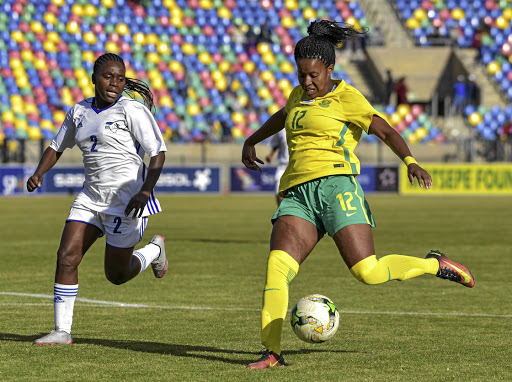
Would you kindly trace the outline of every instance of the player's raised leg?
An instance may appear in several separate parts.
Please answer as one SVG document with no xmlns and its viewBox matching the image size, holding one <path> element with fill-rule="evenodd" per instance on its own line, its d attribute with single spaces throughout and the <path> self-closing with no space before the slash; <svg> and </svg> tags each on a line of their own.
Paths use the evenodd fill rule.
<svg viewBox="0 0 512 382">
<path fill-rule="evenodd" d="M 164 276 L 167 270 L 168 264 L 165 249 L 164 238 L 159 235 L 155 235 L 146 246 L 135 250 L 133 248 L 117 248 L 107 244 L 105 254 L 105 273 L 108 280 L 114 284 L 119 285 L 124 283 L 130 280 L 146 269 L 151 264 L 155 277 L 160 278 Z"/>
<path fill-rule="evenodd" d="M 60 246 L 57 253 L 57 265 L 55 277 L 54 292 L 54 309 L 55 329 L 47 335 L 35 340 L 34 344 L 42 345 L 65 344 L 72 344 L 71 330 L 73 318 L 74 305 L 78 289 L 78 267 L 84 255 L 89 248 L 102 233 L 96 226 L 82 222 L 74 221 L 67 221 L 62 236 Z"/>
<path fill-rule="evenodd" d="M 474 281 L 470 272 L 460 264 L 453 262 L 437 251 L 430 252 L 425 259 L 409 256 L 393 254 L 377 259 L 375 252 L 370 226 L 365 224 L 357 224 L 341 228 L 334 236 L 334 240 L 342 256 L 354 277 L 366 284 L 378 284 L 393 280 L 405 280 L 425 274 L 431 274 L 446 279 L 458 282 L 466 286 L 473 287 Z"/>
<path fill-rule="evenodd" d="M 148 217 L 135 218 L 104 215 L 103 220 L 106 230 L 105 273 L 108 280 L 117 285 L 123 284 L 139 274 L 149 266 L 152 266 L 155 277 L 159 278 L 163 277 L 166 272 L 168 263 L 166 255 L 164 239 L 161 235 L 155 235 L 144 247 L 134 250 L 135 245 L 141 240 L 148 222 Z"/>
</svg>

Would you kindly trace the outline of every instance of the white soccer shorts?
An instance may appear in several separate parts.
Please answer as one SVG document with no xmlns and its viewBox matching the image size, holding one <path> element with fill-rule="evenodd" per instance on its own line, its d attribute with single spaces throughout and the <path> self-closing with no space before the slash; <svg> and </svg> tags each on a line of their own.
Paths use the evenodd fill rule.
<svg viewBox="0 0 512 382">
<path fill-rule="evenodd" d="M 66 221 L 76 221 L 81 222 L 95 226 L 102 232 L 100 236 L 106 235 L 106 243 L 111 246 L 118 248 L 131 248 L 141 241 L 145 229 L 148 221 L 148 217 L 135 218 L 120 216 L 116 216 L 102 213 L 86 209 L 71 207 L 70 213 Z"/>
</svg>

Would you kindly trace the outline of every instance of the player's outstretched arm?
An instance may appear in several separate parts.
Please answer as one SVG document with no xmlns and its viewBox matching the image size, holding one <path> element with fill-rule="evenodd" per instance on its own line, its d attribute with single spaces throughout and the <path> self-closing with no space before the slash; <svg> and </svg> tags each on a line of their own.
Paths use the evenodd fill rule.
<svg viewBox="0 0 512 382">
<path fill-rule="evenodd" d="M 62 154 L 62 152 L 58 152 L 53 149 L 48 147 L 43 154 L 37 167 L 34 173 L 27 181 L 27 191 L 32 192 L 38 188 L 42 185 L 43 175 L 54 166 Z"/>
<path fill-rule="evenodd" d="M 129 216 L 133 210 L 132 217 L 141 217 L 145 207 L 161 173 L 165 160 L 165 152 L 161 151 L 155 156 L 151 157 L 145 180 L 139 192 L 131 198 L 125 210 L 125 216 Z"/>
<path fill-rule="evenodd" d="M 391 149 L 402 161 L 408 157 L 413 158 L 410 150 L 403 138 L 383 119 L 375 115 L 374 115 L 368 132 L 375 135 L 390 147 Z M 411 163 L 407 163 L 408 173 L 408 177 L 411 183 L 414 184 L 414 178 L 416 178 L 420 187 L 425 187 L 426 189 L 430 189 L 432 184 L 432 179 L 428 172 L 418 165 L 414 159 Z"/>
<path fill-rule="evenodd" d="M 262 141 L 275 134 L 284 128 L 287 114 L 284 108 L 282 108 L 271 116 L 264 124 L 249 137 L 245 140 L 242 152 L 242 163 L 249 169 L 262 172 L 262 170 L 257 163 L 264 164 L 264 162 L 256 156 L 256 151 L 254 146 Z"/>
</svg>

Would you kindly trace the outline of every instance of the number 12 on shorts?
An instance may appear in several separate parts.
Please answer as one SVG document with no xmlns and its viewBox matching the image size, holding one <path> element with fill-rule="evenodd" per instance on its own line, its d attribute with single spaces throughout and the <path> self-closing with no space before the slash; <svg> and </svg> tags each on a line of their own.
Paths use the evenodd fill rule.
<svg viewBox="0 0 512 382">
<path fill-rule="evenodd" d="M 346 216 L 349 217 L 353 215 L 357 212 L 357 207 L 352 206 L 351 203 L 353 199 L 353 195 L 352 192 L 346 192 L 343 194 L 339 194 L 335 197 L 339 200 L 341 208 L 345 213 L 346 211 Z"/>
</svg>

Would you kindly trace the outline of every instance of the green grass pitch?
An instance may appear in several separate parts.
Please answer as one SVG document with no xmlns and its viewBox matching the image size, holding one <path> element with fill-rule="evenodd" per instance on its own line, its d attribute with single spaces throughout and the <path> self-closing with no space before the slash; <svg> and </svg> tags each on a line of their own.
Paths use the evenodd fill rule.
<svg viewBox="0 0 512 382">
<path fill-rule="evenodd" d="M 259 371 L 246 370 L 244 365 L 258 358 L 261 298 L 271 229 L 270 218 L 275 208 L 273 196 L 248 196 L 244 195 L 196 196 L 160 196 L 164 212 L 151 218 L 142 243 L 158 233 L 164 235 L 171 269 L 162 280 L 155 279 L 150 269 L 123 286 L 114 286 L 105 279 L 103 272 L 104 239 L 99 239 L 87 254 L 79 269 L 79 299 L 76 304 L 73 331 L 75 344 L 71 346 L 33 346 L 32 341 L 53 326 L 53 278 L 57 247 L 72 197 L 47 197 L 0 198 L 1 223 L 0 270 L 0 381 L 231 381 L 512 381 L 512 319 L 511 274 L 512 266 L 511 215 L 512 197 L 367 195 L 378 225 L 373 231 L 378 255 L 397 253 L 423 257 L 431 249 L 438 249 L 466 265 L 474 274 L 477 286 L 471 289 L 430 276 L 375 286 L 367 286 L 357 282 L 346 268 L 330 238 L 325 237 L 302 266 L 290 289 L 290 308 L 302 296 L 313 293 L 325 294 L 333 299 L 340 311 L 340 329 L 332 340 L 323 344 L 305 344 L 294 335 L 287 318 L 283 331 L 283 348 L 288 367 Z"/>
</svg>

